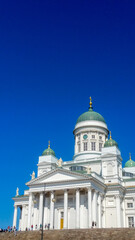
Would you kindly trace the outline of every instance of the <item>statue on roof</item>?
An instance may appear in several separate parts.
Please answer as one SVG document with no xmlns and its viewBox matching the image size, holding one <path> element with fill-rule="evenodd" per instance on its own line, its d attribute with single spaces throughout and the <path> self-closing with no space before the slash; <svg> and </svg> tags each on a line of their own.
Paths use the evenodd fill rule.
<svg viewBox="0 0 135 240">
<path fill-rule="evenodd" d="M 62 162 L 63 162 L 61 158 L 56 162 L 58 163 L 58 167 L 62 167 Z"/>
<path fill-rule="evenodd" d="M 33 180 L 35 177 L 35 172 L 33 170 L 33 173 L 29 176 L 31 176 L 31 180 Z"/>
<path fill-rule="evenodd" d="M 19 188 L 17 186 L 16 192 L 16 196 L 20 195 L 19 194 Z"/>
<path fill-rule="evenodd" d="M 91 167 L 89 165 L 87 168 L 87 174 L 90 174 L 91 172 Z"/>
</svg>

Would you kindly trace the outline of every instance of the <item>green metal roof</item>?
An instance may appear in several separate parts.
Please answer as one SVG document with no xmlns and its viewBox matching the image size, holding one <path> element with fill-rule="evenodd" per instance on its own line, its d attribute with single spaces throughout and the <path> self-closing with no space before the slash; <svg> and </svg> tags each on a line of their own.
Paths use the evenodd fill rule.
<svg viewBox="0 0 135 240">
<path fill-rule="evenodd" d="M 117 146 L 118 148 L 118 145 L 116 141 L 112 139 L 110 139 L 106 141 L 104 145 L 104 147 L 106 147 Z"/>
<path fill-rule="evenodd" d="M 50 142 L 49 140 L 48 148 L 43 151 L 42 156 L 49 155 L 51 155 L 55 156 L 55 152 L 50 148 Z"/>
<path fill-rule="evenodd" d="M 52 155 L 55 156 L 55 152 L 50 148 L 47 148 L 47 149 L 43 151 L 42 156 L 48 155 Z"/>
<path fill-rule="evenodd" d="M 90 96 L 89 110 L 86 112 L 85 112 L 78 117 L 80 118 L 78 118 L 76 123 L 78 123 L 84 121 L 92 121 L 92 120 L 96 121 L 100 121 L 106 123 L 103 117 L 98 113 L 94 111 L 93 110 L 92 104 L 92 100 Z"/>
<path fill-rule="evenodd" d="M 131 155 L 130 158 L 125 164 L 125 167 L 135 167 L 135 162 L 131 159 Z"/>
<path fill-rule="evenodd" d="M 84 121 L 89 121 L 93 120 L 96 121 L 100 121 L 106 123 L 103 117 L 98 113 L 94 111 L 90 108 L 89 107 L 89 111 L 85 112 L 78 117 L 80 118 L 78 118 L 76 123 L 78 123 Z"/>
</svg>

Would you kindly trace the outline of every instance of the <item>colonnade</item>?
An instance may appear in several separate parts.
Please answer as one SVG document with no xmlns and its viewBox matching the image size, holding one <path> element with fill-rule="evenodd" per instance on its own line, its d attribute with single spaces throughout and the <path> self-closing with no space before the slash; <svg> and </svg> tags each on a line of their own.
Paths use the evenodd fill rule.
<svg viewBox="0 0 135 240">
<path fill-rule="evenodd" d="M 91 188 L 92 187 L 88 187 L 87 190 L 88 211 L 88 228 L 92 228 L 92 222 L 96 223 L 96 226 L 100 228 L 105 227 L 103 223 L 102 213 L 103 203 L 102 205 L 103 196 L 101 193 L 96 190 Z M 39 211 L 37 228 L 39 228 L 43 221 L 44 217 L 44 206 L 44 202 L 46 206 L 46 194 L 45 192 L 41 192 L 40 194 L 39 192 Z M 76 218 L 75 216 L 76 221 L 75 226 L 76 228 L 80 228 L 80 189 L 78 188 L 79 189 L 75 189 L 75 204 Z M 56 191 L 51 191 L 50 194 L 50 204 L 49 202 L 50 208 L 50 215 L 49 213 L 50 219 L 50 229 L 54 229 L 54 211 L 55 199 Z M 64 203 L 63 207 L 64 211 L 64 223 L 63 225 L 64 229 L 68 229 L 68 192 L 69 192 L 66 188 L 64 191 Z M 28 215 L 27 222 L 28 220 L 28 224 L 27 226 L 29 230 L 31 228 L 32 220 L 31 222 L 32 215 L 33 193 L 30 193 L 29 198 Z M 118 195 L 116 198 L 116 211 L 118 222 L 118 227 L 121 227 L 121 223 L 120 208 L 121 208 L 120 203 L 120 199 Z M 17 218 L 17 205 L 15 205 L 14 210 L 13 226 L 16 226 Z M 24 213 L 24 206 L 22 206 L 22 226 L 21 226 L 23 229 Z"/>
</svg>

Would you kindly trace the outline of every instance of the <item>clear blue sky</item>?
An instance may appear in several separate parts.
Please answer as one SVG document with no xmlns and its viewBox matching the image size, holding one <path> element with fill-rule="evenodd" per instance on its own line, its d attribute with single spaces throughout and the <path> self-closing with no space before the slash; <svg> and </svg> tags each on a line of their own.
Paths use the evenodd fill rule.
<svg viewBox="0 0 135 240">
<path fill-rule="evenodd" d="M 13 211 L 13 202 L 11 199 L 15 193 L 18 186 L 22 195 L 25 188 L 25 183 L 30 180 L 30 175 L 33 170 L 37 172 L 38 157 L 47 146 L 49 139 L 58 159 L 60 157 L 66 161 L 72 159 L 74 151 L 74 142 L 73 131 L 77 118 L 89 108 L 89 96 L 92 96 L 94 110 L 103 115 L 107 123 L 108 127 L 112 132 L 112 137 L 118 142 L 123 158 L 123 164 L 128 160 L 130 151 L 132 154 L 132 159 L 135 160 L 135 149 L 134 145 L 135 127 L 134 128 L 135 119 L 135 5 L 134 1 L 96 0 L 87 1 L 83 0 L 62 1 L 56 0 L 38 0 L 16 1 L 2 0 L 0 10 L 0 106 L 1 110 L 0 125 L 0 147 L 1 165 L 0 184 L 1 188 L 0 207 L 0 227 L 7 227 L 7 225 L 12 225 Z"/>
</svg>

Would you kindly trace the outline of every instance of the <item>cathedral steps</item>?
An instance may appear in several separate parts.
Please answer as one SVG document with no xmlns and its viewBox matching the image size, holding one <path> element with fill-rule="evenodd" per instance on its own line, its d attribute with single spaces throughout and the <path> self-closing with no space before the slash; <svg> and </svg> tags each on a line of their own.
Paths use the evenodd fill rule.
<svg viewBox="0 0 135 240">
<path fill-rule="evenodd" d="M 135 228 L 125 228 L 117 229 L 119 228 L 115 229 L 82 229 L 76 230 L 78 229 L 66 230 L 54 230 L 44 231 L 44 240 L 90 240 L 135 240 Z M 0 233 L 0 240 L 5 240 L 3 239 L 10 240 L 15 240 L 13 239 L 20 240 L 40 240 L 41 238 L 41 232 L 39 231 L 29 231 L 27 232 L 17 232 L 17 234 L 15 237 L 14 233 Z"/>
</svg>

